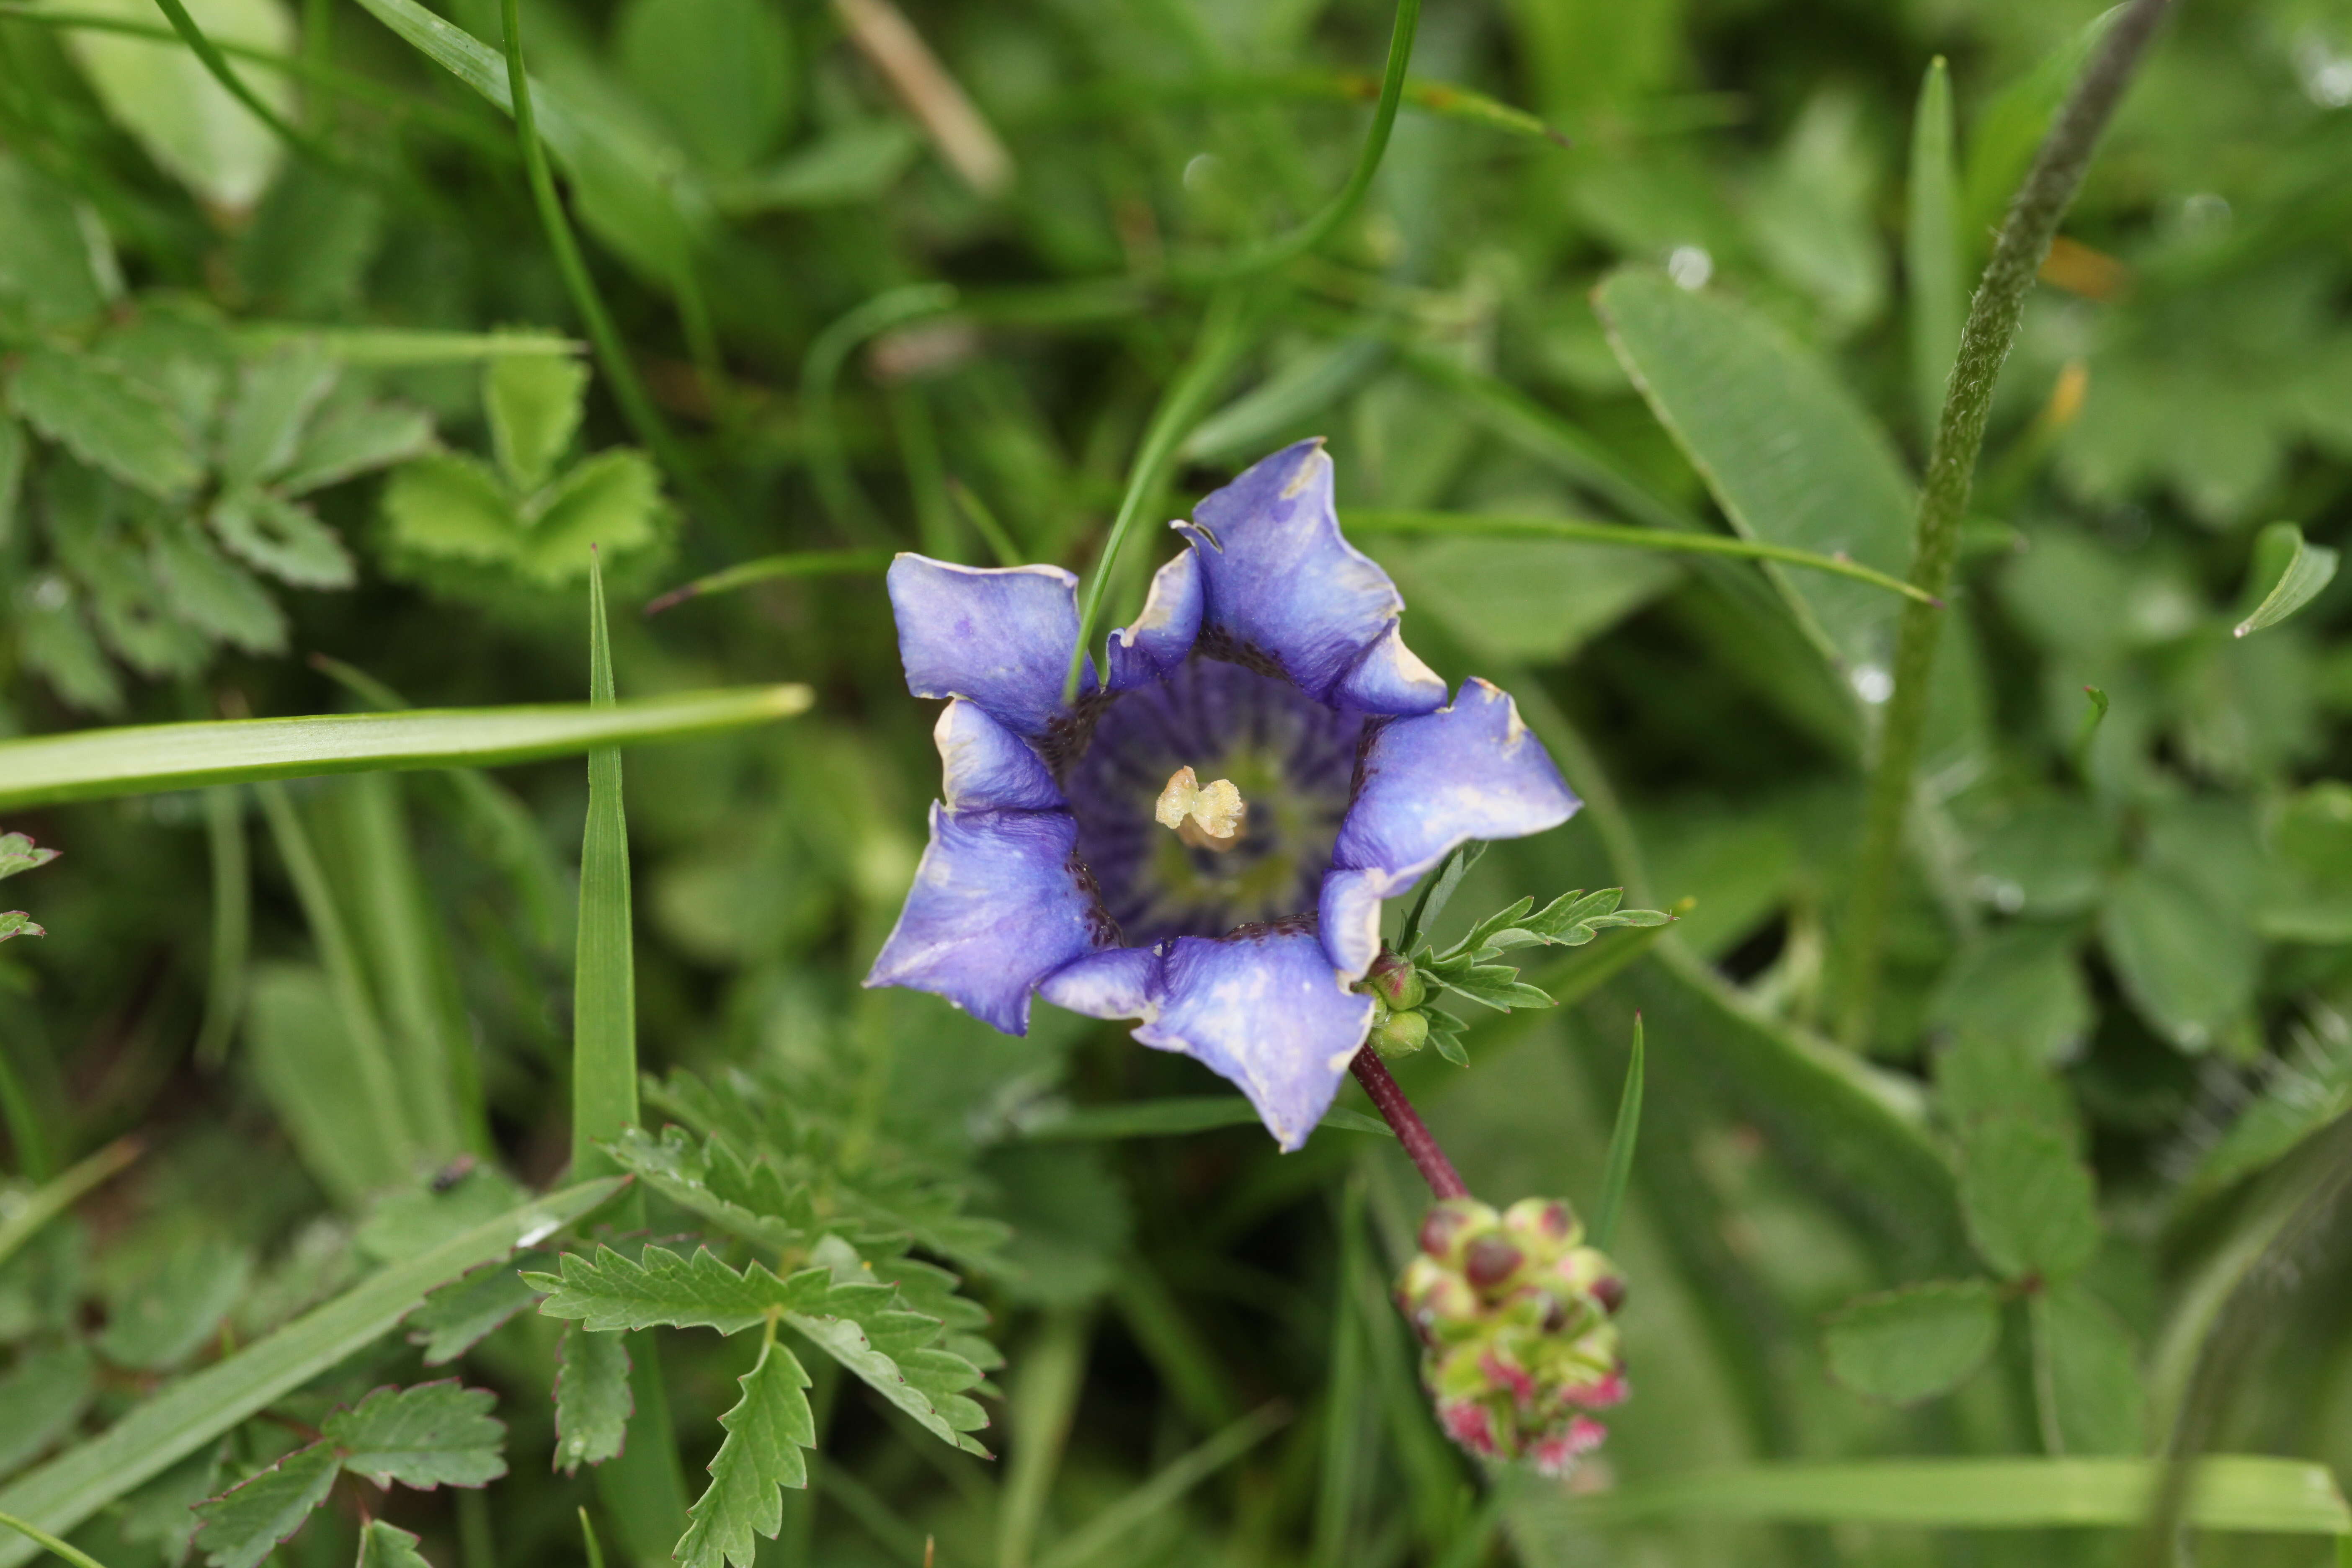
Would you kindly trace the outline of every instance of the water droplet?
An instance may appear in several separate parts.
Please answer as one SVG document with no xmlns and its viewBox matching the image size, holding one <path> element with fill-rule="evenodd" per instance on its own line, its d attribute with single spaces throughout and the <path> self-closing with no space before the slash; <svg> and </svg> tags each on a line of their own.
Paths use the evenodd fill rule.
<svg viewBox="0 0 2352 1568">
<path fill-rule="evenodd" d="M 1671 280 L 1683 289 L 1694 291 L 1704 288 L 1712 278 L 1713 263 L 1710 254 L 1703 247 L 1694 245 L 1682 245 L 1674 248 L 1667 258 L 1666 270 Z"/>
<path fill-rule="evenodd" d="M 1875 706 L 1886 702 L 1894 691 L 1894 679 L 1885 668 L 1873 664 L 1858 666 L 1851 675 L 1851 683 L 1857 695 L 1866 703 Z"/>
</svg>

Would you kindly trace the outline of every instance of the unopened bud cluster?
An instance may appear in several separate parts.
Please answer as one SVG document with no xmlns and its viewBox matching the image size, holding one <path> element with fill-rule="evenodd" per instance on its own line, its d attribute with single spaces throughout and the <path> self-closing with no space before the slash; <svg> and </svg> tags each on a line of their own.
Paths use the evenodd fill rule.
<svg viewBox="0 0 2352 1568">
<path fill-rule="evenodd" d="M 1391 1059 L 1414 1054 L 1427 1042 L 1430 1025 L 1426 1014 L 1419 1010 L 1427 998 L 1427 986 L 1412 963 L 1391 952 L 1382 952 L 1360 986 L 1375 999 L 1375 1015 L 1367 1038 L 1381 1058 Z"/>
<path fill-rule="evenodd" d="M 1605 1437 L 1605 1428 L 1587 1413 L 1620 1403 L 1628 1392 L 1613 1318 L 1624 1297 L 1624 1282 L 1604 1253 L 1583 1244 L 1583 1230 L 1564 1201 L 1527 1198 L 1501 1213 L 1471 1198 L 1435 1204 L 1421 1226 L 1420 1250 L 1398 1282 L 1398 1305 L 1423 1342 L 1422 1375 L 1444 1430 L 1464 1448 L 1483 1458 L 1531 1459 L 1546 1476 L 1561 1476 Z"/>
</svg>

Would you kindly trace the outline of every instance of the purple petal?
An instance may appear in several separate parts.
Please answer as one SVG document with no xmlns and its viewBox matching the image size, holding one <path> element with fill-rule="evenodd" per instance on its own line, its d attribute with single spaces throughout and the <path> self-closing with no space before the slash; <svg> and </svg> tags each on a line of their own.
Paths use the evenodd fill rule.
<svg viewBox="0 0 2352 1568">
<path fill-rule="evenodd" d="M 1360 784 L 1335 845 L 1333 875 L 1324 884 L 1325 917 L 1332 960 L 1354 978 L 1370 958 L 1361 952 L 1362 900 L 1399 892 L 1465 839 L 1517 838 L 1565 822 L 1580 806 L 1539 742 L 1526 730 L 1509 696 L 1484 680 L 1472 679 L 1451 706 L 1435 712 L 1395 721 L 1378 731 L 1363 755 Z M 1345 872 L 1363 872 L 1361 879 L 1340 880 Z"/>
<path fill-rule="evenodd" d="M 1318 903 L 1318 932 L 1329 961 L 1351 982 L 1362 978 L 1379 954 L 1381 943 L 1381 925 L 1383 900 L 1391 885 L 1383 872 L 1365 869 L 1336 869 L 1327 873 L 1321 887 Z"/>
<path fill-rule="evenodd" d="M 1190 1055 L 1240 1087 L 1285 1152 L 1299 1148 L 1328 1110 L 1351 1058 L 1365 1038 L 1374 1008 L 1370 996 L 1350 991 L 1311 931 L 1288 931 L 1216 939 L 1179 938 L 1168 952 L 1157 991 L 1157 1014 L 1133 1032 L 1139 1043 Z"/>
<path fill-rule="evenodd" d="M 1053 810 L 1066 804 L 1047 768 L 1033 749 L 972 702 L 960 699 L 949 701 L 935 725 L 934 739 L 942 761 L 945 804 L 950 812 L 960 814 L 988 810 Z"/>
<path fill-rule="evenodd" d="M 935 993 L 1008 1035 L 1026 1034 L 1032 986 L 1061 965 L 1116 939 L 1075 853 L 1076 824 L 1066 812 L 990 811 L 959 814 L 933 805 L 930 838 L 897 925 L 865 982 L 868 987 L 893 984 Z"/>
<path fill-rule="evenodd" d="M 1016 734 L 1038 738 L 1063 711 L 1061 695 L 1077 626 L 1074 574 L 1048 564 L 987 570 L 941 563 L 912 553 L 899 553 L 887 574 L 908 689 L 919 697 L 969 699 Z M 1090 659 L 1082 677 L 1081 691 L 1095 689 Z"/>
<path fill-rule="evenodd" d="M 1202 623 L 1203 598 L 1198 552 L 1189 545 L 1157 571 L 1142 613 L 1132 626 L 1112 632 L 1108 645 L 1109 689 L 1124 690 L 1168 677 L 1190 656 Z"/>
<path fill-rule="evenodd" d="M 1150 948 L 1114 948 L 1086 955 L 1055 971 L 1038 984 L 1038 994 L 1055 1005 L 1097 1018 L 1153 1018 L 1157 1014 L 1156 994 L 1162 980 L 1164 964 L 1160 955 Z"/>
<path fill-rule="evenodd" d="M 1445 702 L 1445 687 L 1394 636 L 1403 601 L 1385 572 L 1343 539 L 1333 507 L 1332 465 L 1319 440 L 1308 440 L 1266 458 L 1201 502 L 1187 531 L 1199 552 L 1205 588 L 1204 649 L 1245 663 L 1268 660 L 1316 700 L 1383 713 L 1424 714 Z"/>
</svg>

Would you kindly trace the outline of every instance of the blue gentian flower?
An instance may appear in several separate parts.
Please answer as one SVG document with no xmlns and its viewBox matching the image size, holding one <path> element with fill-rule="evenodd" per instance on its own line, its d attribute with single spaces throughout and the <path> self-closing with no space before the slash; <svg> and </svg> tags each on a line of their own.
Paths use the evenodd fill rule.
<svg viewBox="0 0 2352 1568">
<path fill-rule="evenodd" d="M 1139 1043 L 1190 1055 L 1239 1086 L 1285 1151 L 1298 1148 L 1327 1110 L 1374 1016 L 1373 998 L 1355 988 L 1380 953 L 1381 900 L 1406 889 L 1464 840 L 1522 837 L 1563 823 L 1580 805 L 1504 691 L 1475 679 L 1454 699 L 1400 638 L 1401 597 L 1388 575 L 1339 533 L 1329 457 L 1311 439 L 1264 458 L 1173 526 L 1188 545 L 1158 573 L 1139 619 L 1110 635 L 1107 681 L 1087 659 L 1076 701 L 1062 699 L 1078 626 L 1074 575 L 1052 565 L 980 570 L 900 553 L 887 575 L 908 684 L 917 697 L 948 699 L 935 732 L 945 775 L 927 848 L 898 922 L 865 982 L 932 991 L 1007 1034 L 1026 1033 L 1033 994 L 1085 1015 L 1137 1020 Z"/>
</svg>

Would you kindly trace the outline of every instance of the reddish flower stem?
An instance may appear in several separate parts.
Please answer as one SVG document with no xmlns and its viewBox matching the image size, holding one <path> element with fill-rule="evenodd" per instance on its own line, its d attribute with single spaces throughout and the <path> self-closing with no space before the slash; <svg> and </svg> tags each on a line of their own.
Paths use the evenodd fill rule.
<svg viewBox="0 0 2352 1568">
<path fill-rule="evenodd" d="M 1437 1199 L 1469 1197 L 1469 1190 L 1441 1147 L 1420 1118 L 1374 1048 L 1369 1044 L 1357 1051 L 1350 1063 L 1352 1072 L 1397 1137 Z"/>
</svg>

